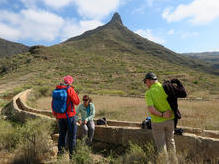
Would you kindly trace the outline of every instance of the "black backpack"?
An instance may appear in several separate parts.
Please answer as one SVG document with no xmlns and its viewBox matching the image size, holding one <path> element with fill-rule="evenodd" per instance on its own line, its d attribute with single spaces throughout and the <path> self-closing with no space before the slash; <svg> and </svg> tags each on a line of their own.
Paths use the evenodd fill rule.
<svg viewBox="0 0 219 164">
<path fill-rule="evenodd" d="M 97 125 L 107 125 L 107 122 L 105 117 L 102 118 L 97 120 Z"/>
<path fill-rule="evenodd" d="M 188 95 L 187 94 L 184 87 L 181 82 L 177 79 L 173 79 L 169 81 L 169 80 L 164 81 L 162 85 L 164 89 L 165 92 L 168 96 L 167 100 L 171 107 L 171 109 L 173 109 L 175 116 L 176 117 L 179 119 L 181 118 L 181 114 L 178 108 L 177 98 L 184 98 Z"/>
<path fill-rule="evenodd" d="M 186 91 L 180 80 L 176 79 L 171 79 L 173 80 L 168 81 L 170 80 L 165 80 L 163 83 L 163 87 L 165 91 L 169 98 L 170 97 L 181 98 L 185 98 L 187 95 Z"/>
</svg>

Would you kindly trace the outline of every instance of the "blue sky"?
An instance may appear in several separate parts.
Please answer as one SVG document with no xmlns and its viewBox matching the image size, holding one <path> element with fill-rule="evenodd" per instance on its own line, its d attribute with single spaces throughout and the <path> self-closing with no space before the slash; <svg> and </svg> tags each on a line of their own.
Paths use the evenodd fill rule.
<svg viewBox="0 0 219 164">
<path fill-rule="evenodd" d="M 57 44 L 71 37 L 79 35 L 88 30 L 93 29 L 108 22 L 111 18 L 114 12 L 118 12 L 123 20 L 123 24 L 133 31 L 146 38 L 162 45 L 178 53 L 188 52 L 219 51 L 219 0 L 0 0 L 0 37 L 8 40 L 22 43 L 30 46 L 38 44 L 50 46 L 50 45 Z"/>
</svg>

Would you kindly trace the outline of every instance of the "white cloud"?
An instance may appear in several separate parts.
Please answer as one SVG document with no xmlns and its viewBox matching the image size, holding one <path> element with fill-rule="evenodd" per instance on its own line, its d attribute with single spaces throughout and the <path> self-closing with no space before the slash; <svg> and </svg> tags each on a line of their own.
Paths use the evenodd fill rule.
<svg viewBox="0 0 219 164">
<path fill-rule="evenodd" d="M 1 13 L 0 18 L 1 28 L 4 29 L 4 34 L 0 34 L 5 38 L 11 38 L 10 32 L 11 32 L 15 33 L 14 38 L 15 40 L 22 39 L 30 39 L 36 41 L 42 40 L 47 41 L 51 41 L 55 39 L 59 34 L 60 28 L 63 26 L 64 20 L 60 17 L 52 13 L 46 12 L 46 11 L 27 9 L 29 10 L 21 10 L 20 13 L 16 13 L 5 11 L 0 11 Z"/>
<path fill-rule="evenodd" d="M 78 23 L 73 20 L 70 20 L 69 22 L 68 20 L 63 28 L 62 33 L 62 41 L 63 41 L 70 38 L 71 37 L 77 36 L 85 32 L 86 31 L 93 29 L 94 29 L 99 26 L 103 25 L 102 23 L 96 20 L 82 21 L 81 21 Z"/>
<path fill-rule="evenodd" d="M 165 42 L 162 38 L 155 36 L 152 34 L 152 30 L 148 29 L 144 30 L 142 29 L 140 29 L 134 32 L 136 33 L 143 37 L 148 39 L 157 43 L 163 44 Z"/>
<path fill-rule="evenodd" d="M 70 5 L 75 6 L 77 11 L 82 17 L 92 19 L 97 19 L 99 20 L 103 18 L 110 13 L 117 10 L 116 9 L 120 6 L 118 5 L 125 5 L 129 0 L 20 0 L 24 5 L 27 9 L 35 9 L 35 10 L 43 7 L 47 7 L 49 9 L 58 9 L 63 8 Z"/>
<path fill-rule="evenodd" d="M 110 12 L 114 11 L 118 8 L 119 4 L 119 0 L 75 0 L 75 4 L 77 5 L 78 9 L 77 9 L 79 14 L 84 17 L 94 19 L 100 19 L 104 17 L 110 13 Z"/>
<path fill-rule="evenodd" d="M 3 10 L 0 10 L 1 15 L 0 16 L 0 37 L 11 40 L 24 40 L 29 39 L 33 41 L 53 41 L 59 38 L 63 41 L 71 37 L 79 35 L 88 30 L 90 30 L 102 25 L 104 25 L 100 21 L 96 20 L 90 20 L 77 22 L 74 20 L 64 19 L 56 14 L 45 11 L 32 9 L 22 10 L 18 13 L 11 12 Z"/>
<path fill-rule="evenodd" d="M 0 23 L 0 37 L 3 38 L 7 38 L 9 40 L 16 40 L 21 34 L 19 31 L 4 24 Z"/>
<path fill-rule="evenodd" d="M 21 27 L 27 34 L 26 36 L 27 38 L 31 38 L 35 40 L 42 40 L 51 41 L 53 40 L 58 36 L 60 31 L 59 31 L 62 26 L 63 26 L 64 22 L 63 18 L 56 15 L 55 14 L 44 11 L 26 10 L 25 10 L 21 12 L 22 17 L 23 15 L 24 20 L 22 23 Z"/>
<path fill-rule="evenodd" d="M 54 41 L 60 39 L 65 40 L 71 37 L 79 35 L 86 31 L 93 29 L 104 24 L 99 20 L 111 12 L 115 10 L 120 4 L 124 4 L 128 1 L 122 0 L 61 0 L 19 0 L 24 6 L 23 10 L 18 11 L 0 10 L 0 37 L 7 39 L 16 41 L 17 40 L 43 41 L 49 42 Z M 78 7 L 77 9 L 80 15 L 82 15 L 83 19 L 77 22 L 76 19 L 72 18 L 71 19 L 60 16 L 50 11 L 51 8 L 56 9 L 60 9 L 70 4 L 72 4 Z"/>
<path fill-rule="evenodd" d="M 65 7 L 74 2 L 74 0 L 20 0 L 26 7 L 27 8 L 37 9 L 38 8 L 44 4 L 48 7 L 55 9 L 59 9 Z"/>
<path fill-rule="evenodd" d="M 175 31 L 174 29 L 170 29 L 167 33 L 168 35 L 172 35 L 176 32 Z"/>
<path fill-rule="evenodd" d="M 219 52 L 219 48 L 216 48 L 212 49 L 206 51 L 213 52 Z"/>
<path fill-rule="evenodd" d="M 37 0 L 20 0 L 26 8 L 38 9 L 37 8 Z"/>
<path fill-rule="evenodd" d="M 142 6 L 138 8 L 137 8 L 133 10 L 132 10 L 131 14 L 135 14 L 139 13 L 140 14 L 144 14 L 146 9 L 146 6 Z"/>
<path fill-rule="evenodd" d="M 168 21 L 169 22 L 174 22 L 179 21 L 185 19 L 187 19 L 194 24 L 206 24 L 218 18 L 219 18 L 219 1 L 217 0 L 207 0 L 209 1 L 203 0 L 195 0 L 191 3 L 186 5 L 182 4 L 177 7 L 174 11 L 170 11 L 172 10 L 168 8 L 163 11 L 162 17 Z"/>
<path fill-rule="evenodd" d="M 6 22 L 10 24 L 14 25 L 18 24 L 16 23 L 20 21 L 19 20 L 21 17 L 17 14 L 13 12 L 10 12 L 6 10 L 0 10 L 0 14 L 1 12 L 0 17 L 0 21 L 2 22 Z"/>
<path fill-rule="evenodd" d="M 190 37 L 195 37 L 199 36 L 199 33 L 197 32 L 185 32 L 181 34 L 181 38 L 183 39 L 192 38 Z"/>
</svg>

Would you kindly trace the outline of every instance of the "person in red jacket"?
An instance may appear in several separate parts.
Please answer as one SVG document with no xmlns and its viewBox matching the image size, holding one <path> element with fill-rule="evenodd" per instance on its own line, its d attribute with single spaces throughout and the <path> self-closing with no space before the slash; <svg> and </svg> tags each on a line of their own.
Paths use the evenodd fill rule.
<svg viewBox="0 0 219 164">
<path fill-rule="evenodd" d="M 68 75 L 64 77 L 64 84 L 59 84 L 61 85 L 56 86 L 56 90 L 57 89 L 69 88 L 67 90 L 68 97 L 67 95 L 67 116 L 66 114 L 66 113 L 57 113 L 52 110 L 53 114 L 56 118 L 58 123 L 59 129 L 58 149 L 58 156 L 62 155 L 64 153 L 65 141 L 66 133 L 68 130 L 69 140 L 68 144 L 69 150 L 69 157 L 71 160 L 74 149 L 75 151 L 76 141 L 76 135 L 77 131 L 76 118 L 75 113 L 76 115 L 75 105 L 78 105 L 80 102 L 80 98 L 79 100 L 78 94 L 71 85 L 73 82 L 74 81 L 72 77 Z"/>
</svg>

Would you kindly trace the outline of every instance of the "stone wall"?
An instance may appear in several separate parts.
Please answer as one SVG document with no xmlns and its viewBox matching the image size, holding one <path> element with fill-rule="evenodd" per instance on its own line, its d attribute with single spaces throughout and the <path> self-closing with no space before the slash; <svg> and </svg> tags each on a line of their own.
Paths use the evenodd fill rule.
<svg viewBox="0 0 219 164">
<path fill-rule="evenodd" d="M 216 163 L 219 162 L 219 131 L 204 130 L 196 128 L 182 127 L 185 132 L 181 135 L 175 135 L 176 148 L 178 152 L 185 152 L 195 159 L 203 159 L 210 160 Z M 95 134 L 94 139 L 99 141 L 116 144 L 128 145 L 129 141 L 133 143 L 139 144 L 141 145 L 148 142 L 148 141 L 153 142 L 153 138 L 152 135 L 151 130 L 147 129 L 141 129 L 141 124 L 137 122 L 115 121 L 110 120 L 106 122 L 108 122 L 108 126 L 102 125 L 96 125 Z M 2 112 L 10 116 L 12 116 L 19 121 L 23 121 L 28 118 L 36 118 L 51 119 L 55 121 L 53 117 L 51 112 L 35 109 L 30 107 L 26 104 L 26 100 L 31 90 L 27 90 L 20 93 L 13 98 L 12 102 L 5 107 Z M 79 127 L 78 135 L 80 136 L 81 131 Z M 57 140 L 57 135 L 54 135 L 55 137 Z"/>
<path fill-rule="evenodd" d="M 1 113 L 2 113 L 18 121 L 23 122 L 27 119 L 32 118 L 36 118 L 49 119 L 56 120 L 50 116 L 47 115 L 52 115 L 47 112 L 48 111 L 42 111 L 35 109 L 32 108 L 27 106 L 25 102 L 26 102 L 26 99 L 31 90 L 26 90 L 18 94 L 14 97 L 13 98 L 11 102 L 3 108 Z M 51 113 L 50 111 L 49 113 Z"/>
</svg>

